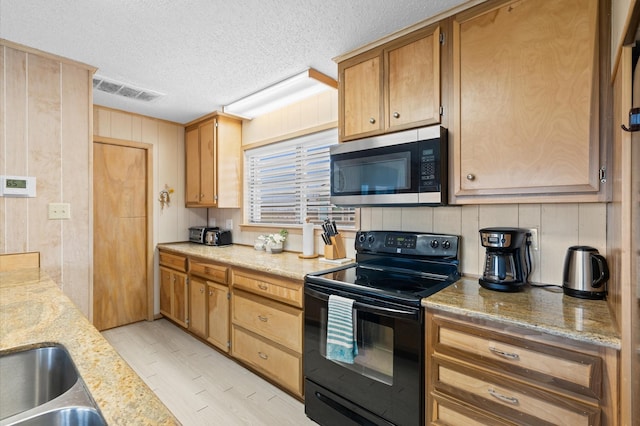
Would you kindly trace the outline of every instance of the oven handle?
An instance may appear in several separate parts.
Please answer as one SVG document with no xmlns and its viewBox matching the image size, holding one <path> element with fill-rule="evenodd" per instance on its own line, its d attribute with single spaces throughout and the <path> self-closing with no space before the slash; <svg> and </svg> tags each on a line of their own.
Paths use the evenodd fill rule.
<svg viewBox="0 0 640 426">
<path fill-rule="evenodd" d="M 420 308 L 414 309 L 406 308 L 408 309 L 398 309 L 394 308 L 377 306 L 361 302 L 356 300 L 353 305 L 356 310 L 370 313 L 386 317 L 402 319 L 420 320 Z M 323 301 L 328 301 L 329 293 L 322 292 L 305 286 L 304 292 L 312 297 L 319 299 Z"/>
</svg>

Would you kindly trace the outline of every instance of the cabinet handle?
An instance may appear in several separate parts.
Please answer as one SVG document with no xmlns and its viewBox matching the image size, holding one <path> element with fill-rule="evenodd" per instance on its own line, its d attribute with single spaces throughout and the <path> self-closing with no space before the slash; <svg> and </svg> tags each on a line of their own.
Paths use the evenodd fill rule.
<svg viewBox="0 0 640 426">
<path fill-rule="evenodd" d="M 258 315 L 258 319 L 263 322 L 267 322 L 268 321 L 268 317 L 262 316 L 263 315 Z"/>
<path fill-rule="evenodd" d="M 499 393 L 495 390 L 489 387 L 488 392 L 488 393 L 495 398 L 499 400 L 513 405 L 517 405 L 519 404 L 519 400 L 517 398 L 513 397 L 506 396 Z"/>
<path fill-rule="evenodd" d="M 375 118 L 371 117 L 369 120 L 369 121 L 371 124 L 375 124 L 376 121 Z"/>
<path fill-rule="evenodd" d="M 262 283 L 257 286 L 262 290 L 267 290 L 268 288 L 269 287 L 265 284 L 262 284 Z"/>
<path fill-rule="evenodd" d="M 202 286 L 200 289 L 200 293 L 204 293 L 204 289 Z"/>
<path fill-rule="evenodd" d="M 268 355 L 262 352 L 258 352 L 259 357 L 265 360 L 269 359 L 268 358 Z"/>
<path fill-rule="evenodd" d="M 200 195 L 200 199 L 204 198 L 204 194 L 202 192 Z"/>
<path fill-rule="evenodd" d="M 475 175 L 473 174 L 467 174 L 467 177 L 466 175 L 467 180 L 471 181 L 475 180 Z"/>
<path fill-rule="evenodd" d="M 399 119 L 400 115 L 398 112 L 394 112 L 393 115 L 393 117 L 397 119 L 398 117 Z"/>
<path fill-rule="evenodd" d="M 213 291 L 211 290 L 209 290 L 208 295 L 211 296 L 213 295 Z"/>
<path fill-rule="evenodd" d="M 496 355 L 497 355 L 510 360 L 519 360 L 519 355 L 515 353 L 508 353 L 498 349 L 494 347 L 489 347 L 489 350 Z"/>
</svg>

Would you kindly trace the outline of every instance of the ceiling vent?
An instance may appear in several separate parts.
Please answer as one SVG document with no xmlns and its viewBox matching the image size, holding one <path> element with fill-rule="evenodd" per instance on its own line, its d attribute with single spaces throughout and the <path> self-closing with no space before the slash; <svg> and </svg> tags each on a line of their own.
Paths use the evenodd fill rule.
<svg viewBox="0 0 640 426">
<path fill-rule="evenodd" d="M 94 90 L 99 90 L 106 93 L 144 102 L 152 102 L 166 95 L 165 94 L 146 89 L 139 88 L 123 83 L 112 80 L 96 75 L 93 79 L 93 86 Z"/>
</svg>

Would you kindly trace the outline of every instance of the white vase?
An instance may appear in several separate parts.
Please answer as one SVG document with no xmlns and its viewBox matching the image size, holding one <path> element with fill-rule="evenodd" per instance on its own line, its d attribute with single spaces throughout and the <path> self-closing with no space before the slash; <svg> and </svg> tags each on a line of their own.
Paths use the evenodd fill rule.
<svg viewBox="0 0 640 426">
<path fill-rule="evenodd" d="M 266 245 L 266 251 L 273 254 L 277 253 L 281 253 L 283 250 L 283 243 L 281 242 L 277 243 L 275 242 L 271 242 L 267 244 Z"/>
</svg>

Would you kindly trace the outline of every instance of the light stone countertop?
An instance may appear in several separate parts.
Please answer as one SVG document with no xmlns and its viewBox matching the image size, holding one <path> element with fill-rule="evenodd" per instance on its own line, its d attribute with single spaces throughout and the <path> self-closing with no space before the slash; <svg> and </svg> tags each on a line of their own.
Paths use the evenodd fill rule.
<svg viewBox="0 0 640 426">
<path fill-rule="evenodd" d="M 227 264 L 273 274 L 303 282 L 306 274 L 330 269 L 351 263 L 325 263 L 323 256 L 311 259 L 303 259 L 299 257 L 298 253 L 288 252 L 273 254 L 256 250 L 251 246 L 240 245 L 236 244 L 225 246 L 210 246 L 186 242 L 184 243 L 171 243 L 159 244 L 157 248 L 171 251 L 188 256 L 199 257 L 208 260 L 218 261 Z"/>
<path fill-rule="evenodd" d="M 114 349 L 47 275 L 38 269 L 27 269 L 13 272 L 0 272 L 0 347 L 2 351 L 19 347 L 34 347 L 43 342 L 53 342 L 62 344 L 67 348 L 79 372 L 109 425 L 179 425 L 180 423 L 142 380 L 117 353 Z"/>
<path fill-rule="evenodd" d="M 460 315 L 494 321 L 507 325 L 517 325 L 525 328 L 579 341 L 617 349 L 621 348 L 620 335 L 606 301 L 581 299 L 564 295 L 559 287 L 550 289 L 525 286 L 521 292 L 508 293 L 489 290 L 480 286 L 477 278 L 465 277 L 445 289 L 423 300 L 422 304 L 428 309 L 433 308 Z"/>
<path fill-rule="evenodd" d="M 422 305 L 427 308 L 435 308 L 461 315 L 495 321 L 507 325 L 517 325 L 530 329 L 580 341 L 620 349 L 620 336 L 606 301 L 580 299 L 563 295 L 559 288 L 550 289 L 525 287 L 523 291 L 515 293 L 498 292 L 481 288 L 476 278 L 465 277 L 445 289 L 423 300 Z M 220 262 L 234 266 L 257 270 L 298 280 L 303 283 L 305 274 L 334 268 L 341 265 L 324 263 L 317 259 L 300 259 L 296 253 L 287 252 L 272 254 L 256 250 L 252 247 L 241 245 L 214 247 L 191 243 L 169 243 L 158 245 L 158 248 L 169 250 L 188 256 L 193 256 Z"/>
</svg>

